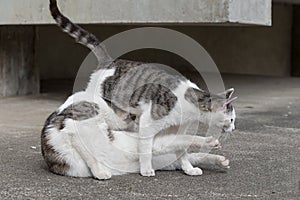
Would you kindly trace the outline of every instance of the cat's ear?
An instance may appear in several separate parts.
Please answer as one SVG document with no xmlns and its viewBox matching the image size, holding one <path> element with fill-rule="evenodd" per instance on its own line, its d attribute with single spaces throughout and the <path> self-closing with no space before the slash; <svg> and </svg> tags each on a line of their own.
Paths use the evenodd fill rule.
<svg viewBox="0 0 300 200">
<path fill-rule="evenodd" d="M 233 97 L 235 98 L 227 99 L 228 100 L 224 103 L 223 107 L 225 107 L 230 104 L 234 101 L 238 99 L 238 97 Z"/>
<path fill-rule="evenodd" d="M 230 99 L 232 96 L 235 90 L 233 89 L 235 88 L 231 88 L 225 91 L 226 95 L 226 99 Z M 237 99 L 235 97 L 235 99 L 233 101 Z"/>
<path fill-rule="evenodd" d="M 234 88 L 231 88 L 227 90 L 225 92 L 219 93 L 220 96 L 224 96 L 227 98 L 225 99 L 230 99 L 232 96 L 234 92 Z"/>
</svg>

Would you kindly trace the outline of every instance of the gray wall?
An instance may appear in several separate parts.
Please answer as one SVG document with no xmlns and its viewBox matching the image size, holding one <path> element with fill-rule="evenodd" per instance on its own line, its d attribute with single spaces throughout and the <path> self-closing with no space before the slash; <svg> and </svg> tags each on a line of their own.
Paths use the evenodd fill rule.
<svg viewBox="0 0 300 200">
<path fill-rule="evenodd" d="M 116 0 L 65 0 L 57 2 L 63 13 L 73 17 L 74 22 L 86 24 L 144 24 L 179 24 L 212 23 L 216 24 L 223 23 L 230 23 L 271 25 L 271 0 L 175 0 L 128 0 L 124 1 Z M 49 0 L 0 0 L 0 25 L 18 25 L 55 24 L 48 9 L 49 5 Z"/>
<path fill-rule="evenodd" d="M 291 67 L 291 38 L 292 16 L 292 5 L 276 4 L 273 7 L 273 23 L 272 27 L 236 26 L 237 27 L 227 26 L 216 27 L 210 26 L 167 26 L 170 28 L 177 30 L 190 36 L 196 40 L 205 47 L 217 64 L 221 72 L 227 73 L 244 74 L 252 74 L 278 76 L 286 76 L 290 75 Z M 85 48 L 78 44 L 74 44 L 73 40 L 61 32 L 56 26 L 50 25 L 46 26 L 38 26 L 38 34 L 36 50 L 37 56 L 36 64 L 40 67 L 42 79 L 57 79 L 74 78 L 78 68 L 88 52 Z M 136 60 L 157 61 L 176 67 L 180 67 L 185 66 L 189 69 L 186 62 L 172 55 L 166 54 L 159 51 L 149 51 L 147 52 L 139 52 L 131 57 Z M 103 39 L 125 30 L 136 27 L 137 26 L 110 26 L 88 25 L 84 26 L 102 39 Z"/>
</svg>

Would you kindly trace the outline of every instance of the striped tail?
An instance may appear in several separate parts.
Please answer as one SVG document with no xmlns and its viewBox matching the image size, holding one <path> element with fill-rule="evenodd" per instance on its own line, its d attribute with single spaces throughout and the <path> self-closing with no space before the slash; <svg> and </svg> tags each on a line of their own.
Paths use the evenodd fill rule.
<svg viewBox="0 0 300 200">
<path fill-rule="evenodd" d="M 50 0 L 50 9 L 52 17 L 54 18 L 60 28 L 69 35 L 75 39 L 78 43 L 82 44 L 92 50 L 98 59 L 98 61 L 102 60 L 103 63 L 103 59 L 108 60 L 112 60 L 105 48 L 100 43 L 99 39 L 94 35 L 86 30 L 75 24 L 71 21 L 65 16 L 61 13 L 57 5 L 57 1 L 55 0 Z"/>
</svg>

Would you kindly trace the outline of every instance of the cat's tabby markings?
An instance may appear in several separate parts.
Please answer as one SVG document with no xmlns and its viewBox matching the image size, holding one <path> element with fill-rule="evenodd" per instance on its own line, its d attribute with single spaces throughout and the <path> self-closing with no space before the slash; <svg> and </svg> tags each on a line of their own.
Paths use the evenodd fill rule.
<svg viewBox="0 0 300 200">
<path fill-rule="evenodd" d="M 81 124 L 82 132 L 89 130 L 92 134 L 97 123 L 91 124 L 89 128 L 82 124 L 86 121 L 90 122 L 95 118 L 101 117 L 101 109 L 99 115 L 99 101 L 107 102 L 106 106 L 112 106 L 108 112 L 114 117 L 119 116 L 121 120 L 114 123 L 106 115 L 106 120 L 103 121 L 103 129 L 105 137 L 111 142 L 117 142 L 116 135 L 111 133 L 114 130 L 127 130 L 131 129 L 135 131 L 138 129 L 137 151 L 139 156 L 140 172 L 143 176 L 154 176 L 155 174 L 152 165 L 153 152 L 156 137 L 160 132 L 173 126 L 183 126 L 179 134 L 176 139 L 181 138 L 184 145 L 180 148 L 176 150 L 175 146 L 171 149 L 177 157 L 184 172 L 189 175 L 202 175 L 202 169 L 192 166 L 187 150 L 188 146 L 185 142 L 190 141 L 190 136 L 182 136 L 191 122 L 202 122 L 207 123 L 211 118 L 214 126 L 220 128 L 220 131 L 231 132 L 234 128 L 235 112 L 231 105 L 232 101 L 231 96 L 234 90 L 232 89 L 226 91 L 223 96 L 211 94 L 197 87 L 197 85 L 191 82 L 184 77 L 171 74 L 162 69 L 160 64 L 152 63 L 144 63 L 132 61 L 119 60 L 113 61 L 98 39 L 93 35 L 72 22 L 59 12 L 56 0 L 50 0 L 50 9 L 53 17 L 61 28 L 78 42 L 85 45 L 93 51 L 98 59 L 99 63 L 98 68 L 92 75 L 88 86 L 85 91 L 79 95 L 82 102 L 72 102 L 68 101 L 59 109 L 51 122 L 58 125 L 52 129 L 48 126 L 51 131 L 45 130 L 52 138 L 52 144 L 60 143 L 61 141 L 57 139 L 58 130 L 74 133 L 72 123 Z M 76 139 L 72 143 L 65 138 L 67 142 L 74 145 L 79 153 L 78 156 L 83 158 L 96 177 L 104 176 L 104 179 L 110 177 L 108 169 L 100 162 L 91 157 L 87 153 L 80 143 Z M 199 146 L 207 145 L 207 139 L 200 138 L 196 138 Z M 65 151 L 62 146 L 58 151 Z M 69 114 L 71 108 L 75 113 Z M 61 119 L 68 119 L 62 122 Z M 105 170 L 100 173 L 100 169 Z"/>
</svg>

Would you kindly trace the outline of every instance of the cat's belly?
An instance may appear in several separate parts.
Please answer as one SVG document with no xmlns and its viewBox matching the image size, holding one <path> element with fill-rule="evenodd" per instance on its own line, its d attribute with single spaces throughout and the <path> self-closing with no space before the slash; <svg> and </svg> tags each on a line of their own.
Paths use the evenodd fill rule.
<svg viewBox="0 0 300 200">
<path fill-rule="evenodd" d="M 139 171 L 139 167 L 137 146 L 136 137 L 130 137 L 123 132 L 113 131 L 109 130 L 107 124 L 103 122 L 103 118 L 94 117 L 94 118 L 82 121 L 76 121 L 70 120 L 66 123 L 66 127 L 64 130 L 70 137 L 71 145 L 76 143 L 79 144 L 83 151 L 85 151 L 90 158 L 96 162 L 100 163 L 106 167 L 110 171 L 112 175 L 121 175 L 121 174 L 137 172 Z M 68 163 L 72 165 L 70 168 L 70 173 L 75 174 L 82 174 L 82 168 L 81 161 L 85 162 L 81 157 L 76 159 L 81 160 L 77 164 L 75 160 Z M 74 146 L 69 147 L 74 151 Z M 75 155 L 79 155 L 76 152 Z"/>
<path fill-rule="evenodd" d="M 119 131 L 115 131 L 109 132 L 105 123 L 99 123 L 100 119 L 95 118 L 87 120 L 81 121 L 68 120 L 65 124 L 65 128 L 61 130 L 58 130 L 54 128 L 48 130 L 49 132 L 49 142 L 59 154 L 69 168 L 64 175 L 78 177 L 91 177 L 92 174 L 86 162 L 78 152 L 74 146 L 75 143 L 79 144 L 92 158 L 106 167 L 112 175 L 119 175 L 131 173 L 138 173 L 140 168 L 139 164 L 138 143 L 138 133 Z M 176 156 L 175 155 L 155 156 L 153 158 L 153 162 L 155 169 L 160 169 L 166 167 L 176 160 Z M 110 138 L 108 134 L 112 134 Z M 176 169 L 173 167 L 169 169 Z"/>
<path fill-rule="evenodd" d="M 55 127 L 48 129 L 48 142 L 59 155 L 61 159 L 65 162 L 68 169 L 64 175 L 79 177 L 90 177 L 92 174 L 85 158 L 82 157 L 82 153 L 88 156 L 90 160 L 94 160 L 95 162 L 105 166 L 109 170 L 112 175 L 120 175 L 130 173 L 138 173 L 140 168 L 139 164 L 138 141 L 138 133 L 134 132 L 118 131 L 113 131 L 109 129 L 107 124 L 102 116 L 100 115 L 93 118 L 81 121 L 78 121 L 70 119 L 64 120 L 64 128 L 60 130 Z M 165 157 L 157 156 L 159 157 L 154 156 L 153 161 L 156 169 L 164 167 L 171 163 Z M 78 152 L 78 147 L 82 151 Z M 173 157 L 169 160 L 174 161 Z"/>
</svg>

